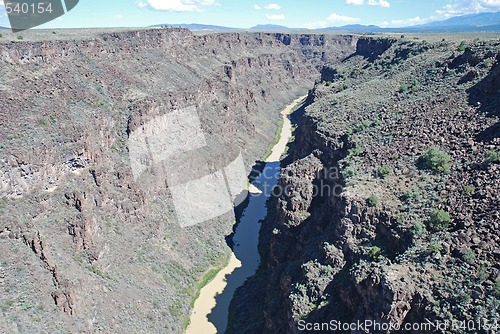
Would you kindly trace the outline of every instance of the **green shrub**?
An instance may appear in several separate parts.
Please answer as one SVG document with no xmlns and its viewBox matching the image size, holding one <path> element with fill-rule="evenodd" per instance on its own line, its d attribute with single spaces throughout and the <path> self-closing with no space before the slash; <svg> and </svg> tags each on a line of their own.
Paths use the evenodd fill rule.
<svg viewBox="0 0 500 334">
<path fill-rule="evenodd" d="M 494 288 L 494 292 L 497 297 L 500 297 L 500 278 L 497 278 L 495 282 Z"/>
<path fill-rule="evenodd" d="M 370 252 L 369 254 L 372 260 L 376 260 L 380 259 L 381 255 L 381 251 L 380 247 L 376 246 L 372 246 L 374 247 L 371 247 Z"/>
<path fill-rule="evenodd" d="M 345 134 L 349 137 L 353 134 L 353 130 L 351 128 L 347 128 Z"/>
<path fill-rule="evenodd" d="M 368 128 L 372 125 L 372 121 L 370 120 L 362 120 L 360 124 L 357 126 L 356 130 L 357 132 L 361 132 Z"/>
<path fill-rule="evenodd" d="M 483 282 L 487 280 L 489 276 L 489 274 L 486 268 L 487 267 L 482 266 L 478 271 L 477 273 L 477 277 L 480 282 Z"/>
<path fill-rule="evenodd" d="M 325 86 L 327 86 L 327 87 L 332 85 L 332 82 L 331 81 L 327 81 L 326 83 L 325 81 Z"/>
<path fill-rule="evenodd" d="M 451 219 L 449 213 L 441 209 L 434 209 L 431 214 L 430 217 L 429 222 L 429 226 L 431 230 L 438 231 L 446 229 L 451 221 Z"/>
<path fill-rule="evenodd" d="M 384 178 L 391 173 L 391 168 L 387 166 L 382 166 L 377 169 L 377 175 L 382 178 Z"/>
<path fill-rule="evenodd" d="M 432 253 L 440 253 L 443 249 L 443 247 L 441 243 L 437 241 L 432 241 L 429 246 L 429 250 L 430 249 Z"/>
<path fill-rule="evenodd" d="M 411 219 L 412 216 L 413 215 L 407 212 L 400 212 L 395 215 L 395 218 L 398 224 L 403 224 Z"/>
<path fill-rule="evenodd" d="M 411 231 L 411 233 L 414 238 L 419 237 L 420 237 L 427 234 L 427 230 L 425 226 L 422 222 L 416 222 L 413 227 Z"/>
<path fill-rule="evenodd" d="M 456 75 L 457 73 L 455 69 L 449 69 L 449 67 L 446 71 L 446 74 L 452 76 Z"/>
<path fill-rule="evenodd" d="M 402 200 L 408 204 L 412 203 L 413 202 L 418 202 L 420 198 L 420 194 L 417 192 L 407 191 L 403 193 L 403 194 L 401 197 Z"/>
<path fill-rule="evenodd" d="M 400 94 L 401 93 L 405 93 L 404 92 L 408 91 L 408 86 L 406 84 L 402 84 L 399 89 Z"/>
<path fill-rule="evenodd" d="M 298 212 L 297 213 L 297 217 L 301 220 L 305 220 L 310 217 L 311 213 L 307 211 L 303 210 Z"/>
<path fill-rule="evenodd" d="M 0 309 L 3 311 L 5 311 L 15 304 L 15 302 L 16 301 L 8 299 L 10 300 L 6 300 L 3 304 L 0 304 Z"/>
<path fill-rule="evenodd" d="M 486 158 L 488 162 L 495 163 L 500 163 L 500 151 L 488 151 L 486 154 Z"/>
<path fill-rule="evenodd" d="M 372 123 L 372 126 L 379 126 L 383 123 L 378 119 L 375 119 Z"/>
<path fill-rule="evenodd" d="M 456 298 L 457 302 L 461 304 L 466 304 L 470 302 L 471 301 L 471 297 L 469 292 L 467 292 L 463 291 L 459 293 Z"/>
<path fill-rule="evenodd" d="M 355 167 L 348 167 L 344 169 L 343 174 L 346 176 L 351 177 L 356 175 L 358 171 L 357 170 Z"/>
<path fill-rule="evenodd" d="M 465 194 L 470 195 L 474 194 L 476 189 L 475 188 L 474 186 L 465 186 L 463 190 Z"/>
<path fill-rule="evenodd" d="M 431 148 L 420 156 L 419 160 L 425 167 L 437 172 L 441 173 L 448 172 L 450 169 L 449 163 L 451 160 L 450 156 L 447 153 L 436 148 Z"/>
<path fill-rule="evenodd" d="M 465 41 L 461 41 L 461 42 L 457 48 L 458 51 L 464 51 L 465 49 L 465 43 L 466 43 Z"/>
<path fill-rule="evenodd" d="M 412 93 L 416 93 L 418 90 L 418 82 L 415 80 L 414 79 L 411 87 L 411 91 Z"/>
<path fill-rule="evenodd" d="M 23 36 L 21 35 L 17 35 L 17 39 L 19 40 L 23 40 Z"/>
<path fill-rule="evenodd" d="M 355 146 L 357 147 L 354 147 L 348 150 L 348 154 L 353 156 L 357 156 L 361 154 L 362 152 L 361 148 L 359 146 Z"/>
<path fill-rule="evenodd" d="M 367 205 L 370 207 L 375 207 L 379 202 L 379 198 L 377 196 L 373 195 L 370 195 L 366 200 Z"/>
<path fill-rule="evenodd" d="M 3 36 L 0 32 L 0 38 L 4 37 Z"/>
<path fill-rule="evenodd" d="M 475 260 L 476 256 L 475 252 L 472 249 L 468 248 L 462 252 L 462 258 L 465 262 L 469 264 L 473 264 Z"/>
</svg>

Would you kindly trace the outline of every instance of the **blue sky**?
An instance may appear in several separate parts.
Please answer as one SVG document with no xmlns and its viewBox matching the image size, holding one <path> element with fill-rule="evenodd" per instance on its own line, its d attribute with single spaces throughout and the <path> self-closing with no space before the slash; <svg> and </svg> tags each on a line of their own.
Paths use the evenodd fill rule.
<svg viewBox="0 0 500 334">
<path fill-rule="evenodd" d="M 276 24 L 294 27 L 317 28 L 350 24 L 374 24 L 386 27 L 394 27 L 421 24 L 460 15 L 483 12 L 500 11 L 500 0 L 311 0 L 307 1 L 275 0 L 264 1 L 258 0 L 81 0 L 73 10 L 62 17 L 39 27 L 44 28 L 128 27 L 138 27 L 164 23 L 173 25 L 183 23 L 197 23 L 218 25 L 242 28 L 248 28 L 258 24 Z M 0 0 L 0 26 L 10 26 L 5 12 L 4 3 L 8 0 Z"/>
</svg>

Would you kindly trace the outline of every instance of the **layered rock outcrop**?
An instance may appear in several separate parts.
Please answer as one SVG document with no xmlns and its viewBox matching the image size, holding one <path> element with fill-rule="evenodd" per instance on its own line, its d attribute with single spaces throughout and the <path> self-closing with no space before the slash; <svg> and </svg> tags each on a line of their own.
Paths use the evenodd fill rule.
<svg viewBox="0 0 500 334">
<path fill-rule="evenodd" d="M 350 333 L 393 333 L 400 329 L 416 333 L 440 331 L 439 324 L 447 323 L 450 332 L 467 333 L 472 329 L 459 324 L 467 323 L 483 333 L 494 333 L 495 327 L 483 327 L 497 322 L 500 287 L 498 249 L 499 199 L 498 160 L 500 141 L 498 130 L 498 96 L 490 93 L 499 89 L 496 79 L 498 70 L 498 41 L 469 41 L 464 51 L 457 51 L 458 41 L 359 40 L 357 51 L 341 62 L 322 68 L 323 79 L 310 94 L 310 102 L 300 121 L 279 181 L 281 188 L 269 204 L 270 214 L 263 224 L 260 246 L 263 265 L 259 272 L 240 289 L 232 304 L 232 333 L 295 333 L 336 331 Z M 442 168 L 430 168 L 423 157 L 432 147 Z M 379 323 L 378 327 L 358 327 L 349 325 L 366 322 Z"/>
<path fill-rule="evenodd" d="M 212 146 L 197 152 L 197 158 L 226 159 L 230 148 L 239 147 L 248 166 L 264 154 L 276 131 L 280 109 L 294 98 L 307 91 L 319 76 L 317 68 L 323 52 L 335 47 L 349 53 L 354 50 L 353 37 L 310 36 L 311 41 L 319 38 L 329 43 L 311 43 L 307 56 L 301 52 L 302 45 L 289 46 L 275 35 L 238 33 L 197 35 L 183 29 L 147 29 L 143 30 L 100 33 L 71 40 L 53 35 L 37 37 L 37 41 L 0 42 L 2 86 L 0 92 L 0 268 L 2 287 L 9 287 L 0 296 L 0 331 L 20 332 L 124 332 L 181 332 L 190 309 L 190 301 L 196 294 L 197 281 L 209 267 L 221 265 L 229 250 L 223 237 L 230 233 L 234 217 L 232 212 L 198 226 L 182 229 L 177 222 L 166 176 L 160 168 L 152 169 L 147 182 L 135 180 L 130 163 L 129 138 L 136 130 L 171 112 L 192 108 L 196 110 L 204 134 Z M 198 165 L 188 163 L 182 171 L 186 177 L 200 170 Z"/>
</svg>

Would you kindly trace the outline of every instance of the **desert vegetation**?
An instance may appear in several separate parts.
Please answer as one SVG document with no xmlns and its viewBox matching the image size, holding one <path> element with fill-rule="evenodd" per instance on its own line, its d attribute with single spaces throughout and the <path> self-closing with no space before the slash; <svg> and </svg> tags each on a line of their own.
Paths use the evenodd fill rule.
<svg viewBox="0 0 500 334">
<path fill-rule="evenodd" d="M 500 71 L 497 39 L 465 39 L 455 36 L 392 37 L 359 41 L 356 53 L 337 62 L 328 64 L 312 93 L 313 102 L 306 109 L 290 151 L 293 158 L 285 168 L 289 173 L 299 168 L 302 178 L 281 181 L 301 189 L 320 182 L 343 186 L 340 196 L 321 195 L 317 198 L 280 196 L 271 206 L 276 208 L 276 213 L 264 222 L 264 231 L 277 231 L 261 237 L 262 251 L 266 265 L 234 302 L 235 310 L 248 315 L 242 303 L 249 300 L 267 310 L 263 316 L 266 320 L 251 328 L 264 328 L 270 332 L 279 332 L 303 319 L 320 322 L 332 315 L 345 322 L 367 319 L 382 319 L 389 314 L 394 323 L 416 322 L 423 313 L 427 319 L 454 321 L 466 319 L 498 319 L 498 240 L 499 160 L 498 115 Z M 328 283 L 308 280 L 317 273 L 298 271 L 298 267 L 312 258 L 333 268 L 334 276 Z M 307 161 L 319 158 L 324 169 L 339 168 L 340 179 L 315 179 L 318 167 Z M 293 216 L 296 206 L 311 213 L 307 221 L 300 222 L 281 218 Z M 290 293 L 282 282 L 301 285 L 301 294 L 294 294 L 293 308 L 288 308 Z M 253 298 L 247 294 L 258 284 L 266 284 L 265 291 Z M 298 312 L 307 305 L 307 314 Z M 405 305 L 403 311 L 396 305 Z"/>
</svg>

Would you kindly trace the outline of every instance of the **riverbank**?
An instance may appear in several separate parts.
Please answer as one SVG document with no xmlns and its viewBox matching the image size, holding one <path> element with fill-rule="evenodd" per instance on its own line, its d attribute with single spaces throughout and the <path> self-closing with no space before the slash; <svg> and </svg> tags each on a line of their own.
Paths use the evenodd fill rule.
<svg viewBox="0 0 500 334">
<path fill-rule="evenodd" d="M 280 161 L 281 156 L 286 150 L 287 145 L 290 138 L 292 134 L 292 123 L 289 116 L 296 107 L 303 103 L 303 101 L 307 98 L 307 94 L 296 99 L 281 112 L 282 118 L 281 128 L 278 130 L 279 136 L 277 134 L 277 139 L 272 147 L 270 152 L 266 156 L 264 160 L 266 162 L 271 162 Z"/>
<path fill-rule="evenodd" d="M 228 285 L 228 279 L 237 269 L 242 268 L 242 262 L 233 251 L 230 256 L 228 264 L 223 268 L 200 290 L 199 295 L 194 304 L 190 319 L 190 323 L 185 333 L 188 334 L 199 334 L 197 333 L 216 334 L 218 330 L 214 324 L 208 320 L 217 304 L 217 299 L 224 291 Z M 280 157 L 285 151 L 288 141 L 291 136 L 292 126 L 289 116 L 292 111 L 307 97 L 303 96 L 298 98 L 283 109 L 281 113 L 282 117 L 281 125 L 277 132 L 277 139 L 270 150 L 265 160 L 267 162 L 279 162 Z M 257 224 L 260 219 L 246 223 L 252 223 L 258 228 L 251 233 L 255 233 L 255 244 L 258 239 L 258 232 L 261 227 Z M 256 267 L 260 260 L 257 248 L 257 244 L 251 245 L 256 255 L 257 259 L 252 259 Z M 254 184 L 251 188 L 251 193 L 256 194 L 260 194 L 257 188 Z M 262 197 L 259 201 L 264 203 L 264 211 L 267 198 Z M 238 245 L 240 248 L 241 241 Z M 224 313 L 227 314 L 227 309 Z"/>
<path fill-rule="evenodd" d="M 304 95 L 296 99 L 281 112 L 282 118 L 281 118 L 279 127 L 276 133 L 275 139 L 269 146 L 268 151 L 265 156 L 261 159 L 266 162 L 273 161 L 279 161 L 280 156 L 276 158 L 276 153 L 273 155 L 274 152 L 283 151 L 280 155 L 285 152 L 288 141 L 291 136 L 292 132 L 292 124 L 289 115 L 300 105 L 304 102 L 308 95 Z M 283 134 L 286 133 L 286 136 Z"/>
</svg>

